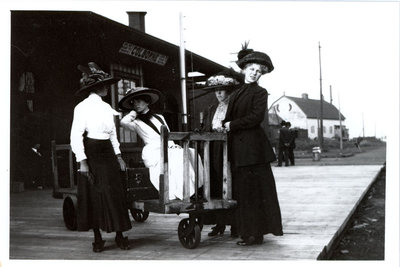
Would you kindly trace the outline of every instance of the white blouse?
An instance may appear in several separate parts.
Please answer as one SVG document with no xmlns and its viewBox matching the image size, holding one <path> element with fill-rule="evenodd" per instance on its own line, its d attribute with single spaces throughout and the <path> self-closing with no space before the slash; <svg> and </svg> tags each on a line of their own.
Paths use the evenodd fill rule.
<svg viewBox="0 0 400 267">
<path fill-rule="evenodd" d="M 87 158 L 85 153 L 83 141 L 83 135 L 86 130 L 88 139 L 89 138 L 101 140 L 110 140 L 114 149 L 115 154 L 120 154 L 119 143 L 117 139 L 116 129 L 114 121 L 114 116 L 118 116 L 120 114 L 112 108 L 109 104 L 103 101 L 99 95 L 92 93 L 75 107 L 73 120 L 70 137 L 70 142 L 72 150 L 76 157 L 76 161 L 78 162 Z"/>
<path fill-rule="evenodd" d="M 145 145 L 151 144 L 152 145 L 160 146 L 160 135 L 155 131 L 148 125 L 141 120 L 140 119 L 136 119 L 137 115 L 136 111 L 132 111 L 122 118 L 120 122 L 122 126 L 130 130 L 136 132 L 140 136 L 143 141 Z M 153 116 L 149 119 L 160 132 L 162 125 L 160 121 Z M 159 114 L 156 114 L 162 119 L 169 132 L 169 128 L 163 116 Z M 176 144 L 171 140 L 167 142 L 169 147 L 170 147 Z"/>
<path fill-rule="evenodd" d="M 225 118 L 228 106 L 229 101 L 224 101 L 226 102 L 220 102 L 217 107 L 215 113 L 213 117 L 212 124 L 212 129 L 215 129 L 222 128 L 222 122 Z"/>
</svg>

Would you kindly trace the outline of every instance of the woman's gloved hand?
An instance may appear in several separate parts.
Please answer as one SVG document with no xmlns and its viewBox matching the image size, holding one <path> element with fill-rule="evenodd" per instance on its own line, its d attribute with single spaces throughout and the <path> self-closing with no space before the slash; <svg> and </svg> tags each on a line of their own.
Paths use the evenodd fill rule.
<svg viewBox="0 0 400 267">
<path fill-rule="evenodd" d="M 123 159 L 121 155 L 119 154 L 118 153 L 117 158 L 120 166 L 120 170 L 123 171 L 127 170 L 126 169 L 126 164 Z"/>
</svg>

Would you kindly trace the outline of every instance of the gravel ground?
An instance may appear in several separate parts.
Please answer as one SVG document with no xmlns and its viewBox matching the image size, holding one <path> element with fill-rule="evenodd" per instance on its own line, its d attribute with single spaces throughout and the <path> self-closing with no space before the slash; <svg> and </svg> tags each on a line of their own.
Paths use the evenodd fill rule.
<svg viewBox="0 0 400 267">
<path fill-rule="evenodd" d="M 383 169 L 380 175 L 367 193 L 354 214 L 351 219 L 348 227 L 335 250 L 329 260 L 384 260 L 385 242 L 385 195 L 386 173 Z"/>
</svg>

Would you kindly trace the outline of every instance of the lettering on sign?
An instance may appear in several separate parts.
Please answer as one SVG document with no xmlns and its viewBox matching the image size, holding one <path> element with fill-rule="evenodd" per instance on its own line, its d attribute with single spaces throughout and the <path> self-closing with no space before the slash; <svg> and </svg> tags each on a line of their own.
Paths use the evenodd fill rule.
<svg viewBox="0 0 400 267">
<path fill-rule="evenodd" d="M 168 57 L 159 53 L 155 52 L 127 42 L 124 42 L 122 46 L 119 51 L 121 53 L 129 55 L 138 58 L 163 66 L 166 64 Z"/>
</svg>

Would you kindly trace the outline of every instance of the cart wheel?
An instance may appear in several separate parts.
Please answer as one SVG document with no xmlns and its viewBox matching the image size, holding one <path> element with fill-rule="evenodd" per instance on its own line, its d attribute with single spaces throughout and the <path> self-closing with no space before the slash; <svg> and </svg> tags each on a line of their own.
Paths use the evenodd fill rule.
<svg viewBox="0 0 400 267">
<path fill-rule="evenodd" d="M 203 217 L 196 217 L 195 220 L 196 224 L 198 224 L 200 229 L 201 232 L 202 230 L 204 225 L 204 221 Z"/>
<path fill-rule="evenodd" d="M 195 223 L 193 227 L 190 226 L 190 223 L 188 218 L 181 220 L 178 227 L 178 236 L 181 243 L 185 248 L 192 249 L 196 248 L 199 245 L 201 237 L 201 232 L 200 227 L 198 223 Z"/>
<path fill-rule="evenodd" d="M 63 217 L 66 228 L 70 230 L 76 230 L 77 228 L 77 200 L 75 196 L 69 196 L 65 197 L 63 204 Z"/>
<path fill-rule="evenodd" d="M 139 209 L 132 209 L 134 208 L 130 209 L 131 214 L 135 221 L 139 222 L 143 222 L 148 218 L 149 214 L 149 212 L 147 211 L 143 211 Z"/>
</svg>

